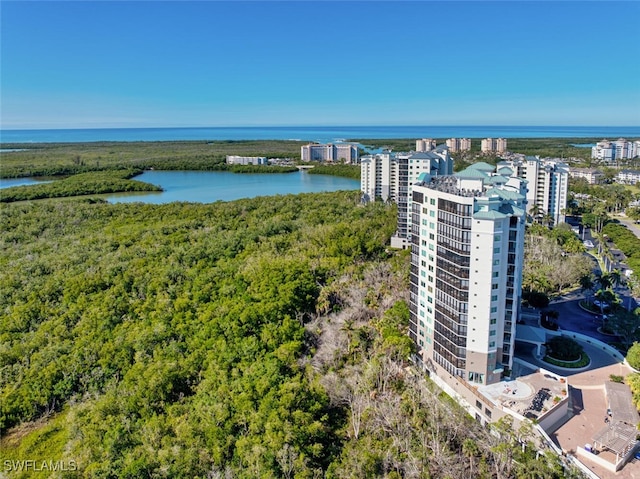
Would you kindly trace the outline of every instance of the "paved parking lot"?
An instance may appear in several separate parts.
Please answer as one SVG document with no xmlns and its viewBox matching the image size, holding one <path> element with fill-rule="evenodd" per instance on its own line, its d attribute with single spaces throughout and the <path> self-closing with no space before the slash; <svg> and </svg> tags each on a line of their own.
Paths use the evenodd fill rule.
<svg viewBox="0 0 640 479">
<path fill-rule="evenodd" d="M 516 349 L 516 356 L 536 366 L 541 367 L 567 377 L 570 389 L 572 417 L 550 436 L 565 453 L 576 455 L 577 447 L 592 443 L 593 436 L 604 427 L 607 408 L 604 383 L 610 380 L 610 375 L 626 376 L 632 372 L 629 367 L 619 362 L 609 354 L 593 344 L 579 341 L 591 359 L 591 363 L 587 370 L 575 372 L 570 370 L 557 368 L 534 357 L 535 347 L 520 342 Z M 573 294 L 549 306 L 560 311 L 559 325 L 566 330 L 572 330 L 605 341 L 610 338 L 596 331 L 600 324 L 592 314 L 582 310 L 578 304 L 581 295 Z M 620 471 L 614 474 L 586 460 L 581 461 L 601 478 L 640 479 L 640 461 L 634 460 L 629 463 Z"/>
</svg>

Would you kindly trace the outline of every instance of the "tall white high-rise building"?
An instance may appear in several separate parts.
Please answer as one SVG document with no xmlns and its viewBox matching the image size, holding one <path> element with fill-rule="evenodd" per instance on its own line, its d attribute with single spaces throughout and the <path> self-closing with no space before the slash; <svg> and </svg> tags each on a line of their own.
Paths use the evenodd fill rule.
<svg viewBox="0 0 640 479">
<path fill-rule="evenodd" d="M 541 159 L 536 156 L 523 156 L 498 163 L 498 172 L 506 177 L 514 175 L 528 181 L 527 202 L 527 211 L 530 215 L 533 209 L 541 210 L 540 215 L 548 215 L 552 218 L 555 225 L 565 221 L 565 210 L 567 205 L 569 172 L 569 166 L 560 159 Z"/>
<path fill-rule="evenodd" d="M 426 173 L 434 176 L 451 174 L 453 170 L 453 162 L 446 146 L 442 145 L 428 152 L 406 153 L 393 153 L 389 152 L 361 157 L 361 188 L 363 201 L 372 201 L 378 198 L 384 201 L 392 201 L 398 204 L 398 227 L 396 233 L 392 239 L 392 246 L 401 248 L 408 247 L 409 243 L 410 221 L 410 201 L 413 185 L 421 174 Z"/>
<path fill-rule="evenodd" d="M 413 186 L 411 232 L 410 336 L 418 347 L 418 363 L 452 387 L 462 381 L 471 388 L 499 382 L 505 368 L 512 369 L 516 323 L 520 308 L 525 225 L 526 182 L 514 176 L 508 178 L 496 173 L 494 167 L 485 163 L 477 163 L 453 175 L 439 176 L 423 175 L 420 182 Z"/>
</svg>

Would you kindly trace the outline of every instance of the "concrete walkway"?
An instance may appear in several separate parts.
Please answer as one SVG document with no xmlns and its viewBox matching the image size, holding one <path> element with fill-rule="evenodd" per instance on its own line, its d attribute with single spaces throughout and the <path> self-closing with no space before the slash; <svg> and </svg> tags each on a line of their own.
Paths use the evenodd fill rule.
<svg viewBox="0 0 640 479">
<path fill-rule="evenodd" d="M 549 437 L 567 454 L 577 456 L 577 447 L 582 447 L 593 442 L 593 437 L 605 424 L 604 419 L 607 414 L 607 407 L 604 384 L 614 375 L 624 377 L 633 372 L 630 368 L 596 345 L 578 340 L 591 359 L 591 363 L 586 370 L 574 371 L 564 368 L 558 368 L 539 359 L 535 355 L 536 348 L 530 344 L 516 343 L 516 357 L 536 366 L 566 377 L 570 388 L 570 409 L 571 417 Z M 583 297 L 577 293 L 572 293 L 550 304 L 549 308 L 560 311 L 559 325 L 563 330 L 578 332 L 604 342 L 612 338 L 596 331 L 602 323 L 594 315 L 581 309 L 578 303 Z M 586 459 L 580 458 L 581 462 L 594 472 L 600 478 L 640 479 L 640 461 L 634 459 L 625 465 L 622 470 L 614 474 Z M 518 374 L 527 372 L 525 366 L 520 366 Z M 516 368 L 514 363 L 514 373 Z"/>
</svg>

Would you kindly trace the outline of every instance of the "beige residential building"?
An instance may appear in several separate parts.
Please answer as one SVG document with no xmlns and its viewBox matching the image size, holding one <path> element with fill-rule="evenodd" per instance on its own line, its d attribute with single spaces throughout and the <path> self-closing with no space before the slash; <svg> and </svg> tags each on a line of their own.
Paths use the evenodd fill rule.
<svg viewBox="0 0 640 479">
<path fill-rule="evenodd" d="M 468 138 L 451 138 L 446 140 L 446 144 L 449 149 L 451 153 L 466 151 L 469 151 L 471 148 L 471 140 Z"/>
<path fill-rule="evenodd" d="M 434 139 L 420 139 L 416 141 L 416 152 L 427 152 L 435 149 L 436 147 L 436 140 Z"/>
<path fill-rule="evenodd" d="M 584 178 L 590 184 L 599 184 L 604 175 L 600 170 L 593 168 L 575 168 L 573 167 L 569 169 L 569 175 L 573 178 Z"/>
<path fill-rule="evenodd" d="M 486 138 L 481 141 L 481 149 L 482 153 L 503 153 L 507 151 L 507 140 L 503 138 L 496 138 L 498 139 L 490 138 Z"/>
</svg>

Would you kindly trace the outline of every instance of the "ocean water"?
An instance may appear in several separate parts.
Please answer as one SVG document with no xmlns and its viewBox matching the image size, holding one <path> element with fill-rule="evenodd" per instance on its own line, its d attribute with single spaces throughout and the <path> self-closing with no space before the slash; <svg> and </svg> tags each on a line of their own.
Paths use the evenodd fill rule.
<svg viewBox="0 0 640 479">
<path fill-rule="evenodd" d="M 128 142 L 137 141 L 236 140 L 291 140 L 329 142 L 353 139 L 430 138 L 466 137 L 471 138 L 501 137 L 506 138 L 542 138 L 546 137 L 567 138 L 599 138 L 616 139 L 620 137 L 640 137 L 640 126 L 611 127 L 559 126 L 317 126 L 319 127 L 218 127 L 170 128 L 127 128 L 79 129 L 5 130 L 0 130 L 0 144 L 25 143 L 62 143 L 108 141 Z"/>
</svg>

